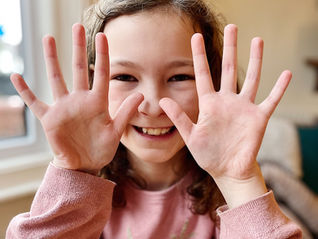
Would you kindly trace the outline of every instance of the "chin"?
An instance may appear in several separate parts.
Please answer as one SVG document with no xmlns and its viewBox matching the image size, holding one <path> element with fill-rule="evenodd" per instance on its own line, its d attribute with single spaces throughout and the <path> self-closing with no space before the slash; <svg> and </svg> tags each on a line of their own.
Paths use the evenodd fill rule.
<svg viewBox="0 0 318 239">
<path fill-rule="evenodd" d="M 177 152 L 173 154 L 174 153 L 169 152 L 165 153 L 160 150 L 147 149 L 143 149 L 142 152 L 135 151 L 133 152 L 129 150 L 128 151 L 128 158 L 133 159 L 131 160 L 141 161 L 149 163 L 163 163 L 167 162 L 173 158 L 173 157 Z"/>
</svg>

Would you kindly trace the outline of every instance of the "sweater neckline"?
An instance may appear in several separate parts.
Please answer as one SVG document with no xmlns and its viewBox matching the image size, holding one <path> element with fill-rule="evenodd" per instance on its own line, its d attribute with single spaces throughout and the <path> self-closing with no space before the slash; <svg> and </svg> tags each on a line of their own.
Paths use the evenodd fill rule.
<svg viewBox="0 0 318 239">
<path fill-rule="evenodd" d="M 177 192 L 181 193 L 185 191 L 187 186 L 191 184 L 193 177 L 193 172 L 189 171 L 179 180 L 177 182 L 166 188 L 161 190 L 153 191 L 138 188 L 133 182 L 127 182 L 125 186 L 125 188 L 129 195 L 134 195 L 138 197 L 142 197 L 150 199 L 158 199 L 169 198 L 169 197 Z"/>
</svg>

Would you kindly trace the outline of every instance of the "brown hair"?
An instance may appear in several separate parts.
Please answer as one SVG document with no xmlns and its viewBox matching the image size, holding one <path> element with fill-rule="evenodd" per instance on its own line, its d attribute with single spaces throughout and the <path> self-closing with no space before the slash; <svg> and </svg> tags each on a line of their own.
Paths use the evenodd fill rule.
<svg viewBox="0 0 318 239">
<path fill-rule="evenodd" d="M 128 15 L 137 13 L 141 11 L 148 11 L 164 7 L 168 10 L 174 10 L 177 14 L 189 16 L 195 26 L 192 27 L 197 27 L 203 35 L 207 54 L 208 61 L 213 81 L 214 87 L 217 92 L 220 88 L 223 39 L 222 27 L 217 18 L 208 5 L 202 0 L 101 0 L 88 8 L 83 17 L 83 23 L 86 28 L 88 60 L 88 65 L 95 64 L 95 37 L 98 32 L 103 32 L 106 24 L 111 20 L 122 15 Z M 188 186 L 187 193 L 192 197 L 192 207 L 191 209 L 193 213 L 203 214 L 208 213 L 212 216 L 216 207 L 225 202 L 212 177 L 198 166 L 188 150 L 188 155 L 185 160 L 194 168 L 194 176 L 192 184 Z M 146 188 L 146 184 L 131 168 L 126 156 L 126 149 L 121 143 L 112 162 L 101 170 L 100 175 L 117 183 L 114 191 L 113 204 L 114 207 L 125 206 L 125 197 L 122 188 L 127 179 L 131 180 L 138 184 L 141 188 Z M 93 79 L 93 71 L 90 70 L 89 77 L 90 85 L 92 85 Z"/>
</svg>

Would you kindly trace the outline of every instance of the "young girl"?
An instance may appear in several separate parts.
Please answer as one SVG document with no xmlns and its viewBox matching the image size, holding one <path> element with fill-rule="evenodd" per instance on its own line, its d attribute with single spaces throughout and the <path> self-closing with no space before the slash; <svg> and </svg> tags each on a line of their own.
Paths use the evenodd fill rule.
<svg viewBox="0 0 318 239">
<path fill-rule="evenodd" d="M 41 122 L 54 154 L 54 158 L 36 195 L 29 213 L 20 214 L 12 220 L 7 231 L 7 238 L 172 238 L 176 239 L 195 238 L 203 239 L 222 238 L 301 238 L 301 230 L 280 211 L 271 192 L 267 191 L 256 158 L 268 120 L 282 96 L 291 78 L 289 70 L 282 73 L 269 96 L 259 105 L 254 104 L 261 70 L 263 43 L 260 38 L 253 39 L 251 45 L 251 55 L 246 79 L 241 91 L 237 93 L 237 68 L 236 57 L 237 27 L 229 24 L 224 31 L 224 46 L 222 55 L 222 34 L 216 18 L 202 0 L 101 0 L 87 11 L 85 17 L 88 57 L 86 53 L 85 29 L 81 24 L 75 24 L 73 28 L 73 91 L 69 93 L 65 85 L 58 63 L 54 39 L 48 36 L 43 39 L 44 50 L 49 82 L 56 102 L 50 106 L 38 100 L 19 75 L 12 75 L 11 80 L 24 101 Z"/>
</svg>

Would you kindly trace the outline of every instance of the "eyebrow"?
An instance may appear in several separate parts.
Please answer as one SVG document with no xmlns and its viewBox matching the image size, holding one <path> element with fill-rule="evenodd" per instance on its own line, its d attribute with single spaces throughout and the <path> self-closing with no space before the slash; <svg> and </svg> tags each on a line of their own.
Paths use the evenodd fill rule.
<svg viewBox="0 0 318 239">
<path fill-rule="evenodd" d="M 182 59 L 184 60 L 179 60 L 173 61 L 167 64 L 168 67 L 176 67 L 189 66 L 193 67 L 193 60 L 191 59 L 192 60 L 188 59 Z"/>
<path fill-rule="evenodd" d="M 112 62 L 111 61 L 111 66 L 117 66 L 117 65 L 125 67 L 135 68 L 139 69 L 143 69 L 143 66 L 140 65 L 128 60 L 122 60 L 118 59 L 120 60 L 116 60 Z M 182 59 L 178 60 L 175 60 L 170 62 L 165 65 L 167 67 L 179 67 L 188 66 L 193 67 L 193 60 L 191 59 Z"/>
<path fill-rule="evenodd" d="M 120 65 L 118 66 L 128 67 L 135 68 L 139 68 L 142 66 L 140 66 L 137 64 L 136 64 L 133 62 L 126 60 L 116 60 L 112 62 L 111 61 L 111 66 Z"/>
</svg>

